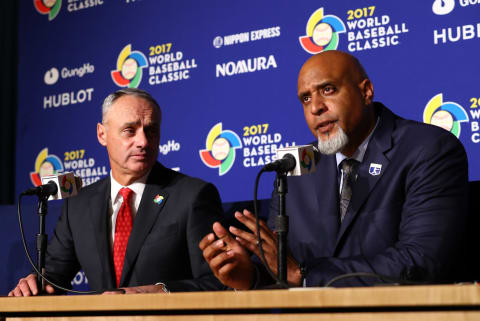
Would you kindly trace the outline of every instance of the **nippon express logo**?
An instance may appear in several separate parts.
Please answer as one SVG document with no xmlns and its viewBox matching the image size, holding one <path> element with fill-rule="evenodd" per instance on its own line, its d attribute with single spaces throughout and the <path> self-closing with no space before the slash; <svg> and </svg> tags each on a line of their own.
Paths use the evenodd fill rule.
<svg viewBox="0 0 480 321">
<path fill-rule="evenodd" d="M 62 0 L 34 0 L 34 6 L 37 11 L 41 14 L 48 14 L 48 17 L 49 21 L 53 20 L 58 14 L 60 10 L 62 2 Z"/>
<path fill-rule="evenodd" d="M 121 51 L 117 59 L 117 69 L 112 71 L 111 72 L 112 78 L 115 84 L 120 87 L 137 88 L 142 80 L 143 72 L 143 68 L 148 66 L 147 60 L 145 56 L 142 52 L 138 51 L 132 51 L 131 44 L 127 44 Z"/>
<path fill-rule="evenodd" d="M 202 162 L 207 166 L 211 168 L 218 168 L 220 177 L 225 174 L 232 168 L 234 163 L 236 154 L 236 149 L 242 148 L 242 144 L 238 135 L 234 132 L 230 130 L 222 130 L 222 123 L 216 123 L 210 130 L 207 136 L 205 145 L 207 145 L 205 149 L 199 151 Z"/>
<path fill-rule="evenodd" d="M 276 37 L 280 37 L 281 33 L 280 30 L 280 26 L 275 26 L 273 27 L 255 30 L 228 35 L 215 37 L 213 41 L 213 46 L 218 49 L 223 46 L 227 46 L 250 42 L 272 38 Z"/>
<path fill-rule="evenodd" d="M 462 106 L 454 102 L 444 102 L 442 92 L 430 99 L 426 106 L 424 110 L 423 119 L 424 123 L 435 125 L 445 129 L 453 134 L 458 138 L 460 137 L 461 129 L 461 125 L 460 123 L 469 121 L 468 115 Z"/>
<path fill-rule="evenodd" d="M 319 7 L 310 17 L 306 26 L 306 35 L 299 37 L 300 44 L 304 50 L 311 54 L 315 54 L 327 50 L 336 50 L 339 43 L 339 34 L 345 32 L 346 28 L 341 19 L 334 15 L 324 15 L 324 9 Z"/>
<path fill-rule="evenodd" d="M 63 168 L 62 162 L 59 157 L 53 154 L 48 154 L 48 148 L 43 148 L 37 156 L 35 162 L 34 167 L 34 171 L 30 173 L 30 178 L 33 185 L 36 186 L 42 185 L 41 177 L 50 175 L 54 175 L 60 173 L 64 171 L 64 166 Z"/>
</svg>

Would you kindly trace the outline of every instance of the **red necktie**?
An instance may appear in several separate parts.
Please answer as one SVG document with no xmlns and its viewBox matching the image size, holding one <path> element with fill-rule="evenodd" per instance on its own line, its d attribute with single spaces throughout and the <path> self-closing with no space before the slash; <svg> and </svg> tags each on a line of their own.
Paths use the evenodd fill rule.
<svg viewBox="0 0 480 321">
<path fill-rule="evenodd" d="M 125 254 L 129 238 L 133 223 L 132 214 L 130 203 L 131 197 L 133 193 L 132 189 L 126 188 L 122 188 L 119 192 L 123 198 L 123 203 L 122 203 L 117 216 L 115 227 L 115 235 L 113 249 L 114 268 L 116 277 L 117 287 L 120 285 L 120 281 L 124 262 Z"/>
</svg>

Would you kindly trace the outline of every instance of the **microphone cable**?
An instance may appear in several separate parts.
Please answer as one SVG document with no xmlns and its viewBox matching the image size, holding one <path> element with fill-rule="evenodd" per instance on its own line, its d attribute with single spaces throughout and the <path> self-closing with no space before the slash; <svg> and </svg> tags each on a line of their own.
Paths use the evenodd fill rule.
<svg viewBox="0 0 480 321">
<path fill-rule="evenodd" d="M 80 291 L 66 288 L 59 285 L 53 282 L 40 272 L 33 262 L 33 261 L 28 250 L 24 233 L 22 218 L 21 213 L 21 200 L 24 195 L 25 194 L 21 193 L 18 200 L 17 207 L 17 212 L 20 230 L 21 238 L 24 250 L 28 260 L 30 264 L 33 268 L 36 273 L 46 282 L 58 289 L 68 292 L 78 294 L 100 294 L 104 291 Z"/>
<path fill-rule="evenodd" d="M 342 274 L 331 279 L 323 287 L 330 287 L 334 283 L 341 280 L 356 277 L 366 277 L 379 279 L 390 283 L 394 283 L 397 285 L 423 285 L 427 283 L 423 282 L 417 282 L 383 275 L 377 273 L 363 272 L 355 272 L 351 273 Z"/>
<path fill-rule="evenodd" d="M 259 249 L 260 253 L 260 258 L 264 266 L 269 274 L 276 282 L 279 285 L 283 288 L 289 288 L 287 283 L 281 281 L 278 277 L 270 268 L 266 260 L 264 251 L 262 245 L 263 241 L 261 237 L 258 210 L 258 201 L 257 197 L 258 193 L 258 188 L 260 176 L 266 171 L 263 167 L 259 172 L 256 177 L 254 188 L 254 209 L 255 221 L 257 232 L 257 245 Z M 278 239 L 277 242 L 278 244 Z"/>
</svg>

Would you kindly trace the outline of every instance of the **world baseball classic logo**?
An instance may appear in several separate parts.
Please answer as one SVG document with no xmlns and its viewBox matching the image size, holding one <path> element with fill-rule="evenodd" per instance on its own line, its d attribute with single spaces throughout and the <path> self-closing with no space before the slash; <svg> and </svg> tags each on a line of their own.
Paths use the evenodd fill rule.
<svg viewBox="0 0 480 321">
<path fill-rule="evenodd" d="M 117 59 L 117 69 L 112 71 L 111 72 L 112 78 L 115 84 L 120 87 L 137 88 L 142 80 L 143 73 L 143 69 L 148 65 L 147 60 L 145 56 L 142 52 L 138 51 L 131 51 L 131 44 L 129 44 L 123 48 L 119 55 Z"/>
<path fill-rule="evenodd" d="M 337 16 L 331 15 L 324 15 L 324 11 L 323 8 L 318 8 L 310 17 L 306 26 L 306 35 L 299 37 L 300 44 L 304 50 L 311 54 L 316 54 L 323 51 L 337 49 L 339 42 L 339 34 L 345 32 L 346 28 L 343 22 Z"/>
<path fill-rule="evenodd" d="M 222 123 L 218 123 L 212 127 L 207 136 L 205 145 L 207 145 L 205 149 L 199 151 L 202 162 L 207 166 L 211 168 L 219 168 L 219 175 L 221 176 L 227 173 L 232 168 L 235 158 L 236 153 L 235 150 L 242 147 L 242 145 L 239 136 L 231 130 L 222 130 Z"/>
</svg>

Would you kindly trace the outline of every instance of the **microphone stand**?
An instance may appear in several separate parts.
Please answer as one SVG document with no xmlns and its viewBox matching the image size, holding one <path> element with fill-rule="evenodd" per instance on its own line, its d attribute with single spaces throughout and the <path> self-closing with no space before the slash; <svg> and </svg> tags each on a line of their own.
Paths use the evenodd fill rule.
<svg viewBox="0 0 480 321">
<path fill-rule="evenodd" d="M 277 216 L 275 219 L 275 229 L 277 233 L 277 246 L 278 254 L 277 259 L 278 277 L 278 281 L 277 285 L 283 287 L 288 284 L 287 279 L 287 250 L 288 246 L 287 241 L 287 237 L 289 225 L 288 217 L 286 213 L 285 201 L 286 195 L 288 191 L 287 182 L 285 173 L 277 172 L 276 180 L 277 192 L 279 196 L 279 211 Z"/>
<path fill-rule="evenodd" d="M 48 210 L 47 202 L 48 196 L 45 196 L 41 193 L 38 197 L 38 204 L 37 213 L 39 217 L 39 232 L 36 236 L 37 249 L 38 261 L 37 265 L 38 271 L 45 275 L 45 259 L 47 243 L 47 236 L 45 232 L 46 217 Z M 37 272 L 37 284 L 40 285 L 40 293 L 45 293 L 45 282 Z"/>
</svg>

